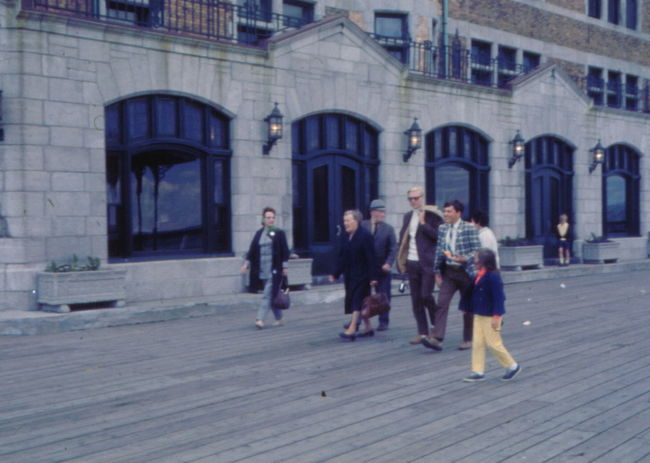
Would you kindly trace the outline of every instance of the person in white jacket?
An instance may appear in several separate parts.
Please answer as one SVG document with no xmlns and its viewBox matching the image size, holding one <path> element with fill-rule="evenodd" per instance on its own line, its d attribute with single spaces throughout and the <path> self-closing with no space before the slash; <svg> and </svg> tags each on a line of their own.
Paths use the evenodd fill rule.
<svg viewBox="0 0 650 463">
<path fill-rule="evenodd" d="M 482 248 L 486 248 L 491 250 L 495 253 L 496 265 L 500 269 L 497 239 L 493 231 L 488 227 L 489 219 L 487 214 L 481 210 L 475 210 L 470 216 L 470 222 L 479 230 L 479 238 Z"/>
</svg>

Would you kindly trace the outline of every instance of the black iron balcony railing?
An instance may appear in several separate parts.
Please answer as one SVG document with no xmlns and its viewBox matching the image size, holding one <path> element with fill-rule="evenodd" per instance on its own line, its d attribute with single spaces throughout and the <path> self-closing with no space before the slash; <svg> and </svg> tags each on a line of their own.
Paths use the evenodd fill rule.
<svg viewBox="0 0 650 463">
<path fill-rule="evenodd" d="M 234 43 L 255 44 L 277 32 L 292 28 L 299 28 L 310 22 L 304 19 L 274 13 L 265 9 L 256 8 L 251 2 L 243 6 L 224 1 L 202 0 L 23 0 L 23 9 L 43 11 L 104 22 L 150 29 L 160 32 L 169 32 Z"/>
<path fill-rule="evenodd" d="M 453 80 L 485 86 L 494 87 L 504 87 L 512 79 L 528 71 L 521 66 L 501 58 L 492 59 L 484 56 L 472 55 L 471 51 L 455 45 L 447 46 L 437 46 L 431 41 L 418 42 L 407 39 L 381 36 L 374 34 L 370 34 L 375 40 L 391 54 L 407 66 L 411 72 L 418 74 L 442 79 Z"/>
</svg>

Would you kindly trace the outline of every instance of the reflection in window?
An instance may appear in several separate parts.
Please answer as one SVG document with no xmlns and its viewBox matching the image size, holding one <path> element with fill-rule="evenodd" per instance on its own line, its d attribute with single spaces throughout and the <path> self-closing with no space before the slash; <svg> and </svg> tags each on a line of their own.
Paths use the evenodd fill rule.
<svg viewBox="0 0 650 463">
<path fill-rule="evenodd" d="M 631 148 L 625 145 L 618 144 L 607 147 L 603 169 L 603 234 L 610 236 L 638 236 L 640 231 L 639 224 L 639 185 L 640 181 L 639 168 L 639 154 Z"/>
<path fill-rule="evenodd" d="M 435 194 L 435 204 L 442 208 L 445 202 L 456 199 L 460 200 L 464 205 L 468 205 L 470 202 L 468 187 L 470 179 L 468 170 L 454 165 L 440 167 L 436 172 L 436 178 L 437 180 Z"/>
<path fill-rule="evenodd" d="M 195 206 L 201 203 L 200 178 L 200 168 L 198 159 L 171 152 L 147 152 L 133 157 L 131 168 L 131 191 L 132 217 L 135 251 L 157 251 L 161 249 L 199 249 L 201 245 L 201 208 Z"/>
<path fill-rule="evenodd" d="M 619 175 L 612 175 L 606 179 L 606 187 L 607 191 L 606 198 L 606 210 L 605 210 L 607 221 L 611 223 L 616 222 L 621 222 L 625 221 L 626 213 L 626 202 L 625 179 Z"/>
</svg>

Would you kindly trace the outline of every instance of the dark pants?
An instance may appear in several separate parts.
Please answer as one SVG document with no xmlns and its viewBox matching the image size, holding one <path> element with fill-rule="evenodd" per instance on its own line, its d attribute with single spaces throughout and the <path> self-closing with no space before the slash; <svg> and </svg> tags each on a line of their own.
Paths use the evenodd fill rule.
<svg viewBox="0 0 650 463">
<path fill-rule="evenodd" d="M 446 266 L 442 274 L 442 282 L 439 293 L 438 300 L 438 305 L 435 316 L 433 336 L 441 341 L 444 339 L 446 329 L 449 307 L 451 301 L 455 292 L 459 291 L 462 297 L 470 286 L 471 280 L 464 268 L 460 267 Z M 472 341 L 473 318 L 473 314 L 469 312 L 463 312 L 463 341 Z"/>
<path fill-rule="evenodd" d="M 409 278 L 409 283 L 412 302 L 412 306 L 413 314 L 417 324 L 418 334 L 429 336 L 429 327 L 425 310 L 428 311 L 431 323 L 433 326 L 436 309 L 436 304 L 433 295 L 435 280 L 433 269 L 424 267 L 418 261 L 406 261 L 406 267 Z"/>
<path fill-rule="evenodd" d="M 392 278 L 390 273 L 386 273 L 381 270 L 380 273 L 381 276 L 379 277 L 377 287 L 377 292 L 384 293 L 387 297 L 390 303 L 391 299 L 391 290 Z M 380 324 L 385 325 L 389 325 L 389 316 L 390 310 L 383 313 L 378 316 Z"/>
</svg>

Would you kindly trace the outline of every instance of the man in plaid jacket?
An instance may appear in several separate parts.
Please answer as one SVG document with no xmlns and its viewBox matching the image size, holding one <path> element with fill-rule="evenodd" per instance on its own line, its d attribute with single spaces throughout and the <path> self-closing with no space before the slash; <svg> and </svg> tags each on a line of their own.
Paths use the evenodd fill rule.
<svg viewBox="0 0 650 463">
<path fill-rule="evenodd" d="M 468 222 L 463 221 L 461 216 L 465 206 L 458 200 L 445 202 L 443 212 L 445 223 L 440 226 L 438 232 L 438 242 L 434 262 L 436 285 L 440 288 L 432 335 L 421 340 L 422 344 L 434 350 L 442 350 L 442 345 L 445 334 L 449 307 L 452 297 L 456 291 L 460 291 L 461 297 L 463 297 L 476 273 L 474 265 L 474 254 L 480 247 L 478 232 L 474 226 Z M 463 311 L 463 340 L 458 349 L 463 350 L 471 348 L 473 315 Z"/>
</svg>

